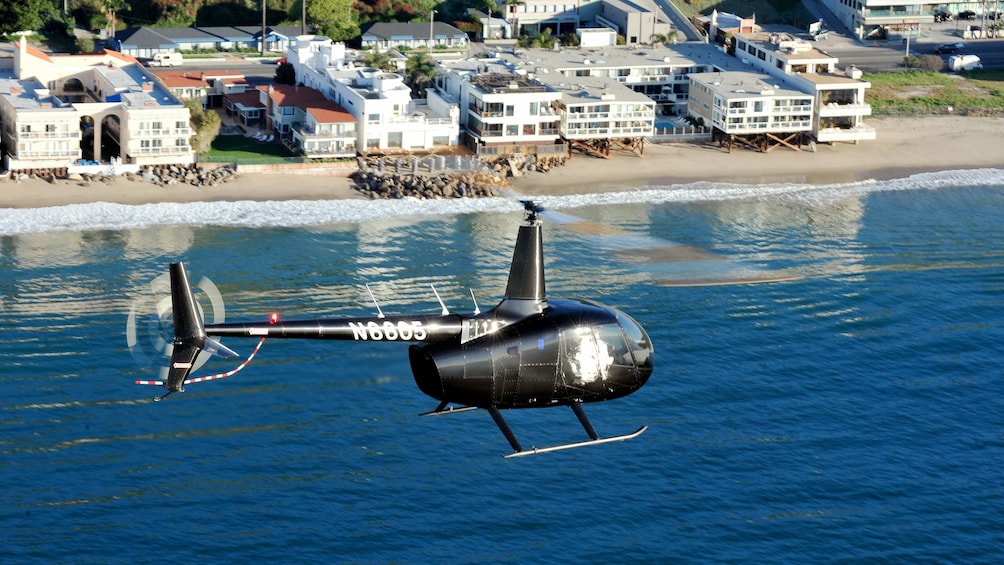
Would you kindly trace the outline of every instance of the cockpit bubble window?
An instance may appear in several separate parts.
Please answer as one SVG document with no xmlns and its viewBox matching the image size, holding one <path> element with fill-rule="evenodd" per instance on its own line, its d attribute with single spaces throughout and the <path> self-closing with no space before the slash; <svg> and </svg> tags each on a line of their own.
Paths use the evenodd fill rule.
<svg viewBox="0 0 1004 565">
<path fill-rule="evenodd" d="M 612 366 L 633 366 L 634 362 L 620 327 L 616 324 L 607 324 L 596 327 L 585 326 L 562 331 L 562 339 L 566 354 L 567 374 L 576 375 L 576 381 L 580 383 L 589 383 L 606 380 Z"/>
<path fill-rule="evenodd" d="M 651 356 L 653 350 L 650 338 L 642 327 L 632 318 L 619 310 L 614 309 L 618 321 L 626 336 L 628 345 L 634 354 L 635 361 L 639 367 L 652 367 L 652 362 Z"/>
</svg>

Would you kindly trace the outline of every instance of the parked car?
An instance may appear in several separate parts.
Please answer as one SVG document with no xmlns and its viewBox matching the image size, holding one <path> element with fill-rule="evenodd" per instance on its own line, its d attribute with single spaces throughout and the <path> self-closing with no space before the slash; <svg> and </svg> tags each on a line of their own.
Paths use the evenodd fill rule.
<svg viewBox="0 0 1004 565">
<path fill-rule="evenodd" d="M 936 47 L 935 52 L 941 54 L 952 54 L 957 53 L 963 49 L 964 49 L 964 44 L 956 42 L 952 43 L 945 43 L 940 45 Z"/>
<path fill-rule="evenodd" d="M 952 21 L 954 17 L 950 13 L 943 11 L 939 11 L 934 14 L 934 20 L 937 22 L 941 22 Z"/>
<path fill-rule="evenodd" d="M 275 61 L 276 66 L 277 65 L 286 64 L 288 63 L 288 59 L 286 58 L 280 58 Z"/>
<path fill-rule="evenodd" d="M 972 11 L 968 11 L 963 11 L 958 14 L 957 17 L 958 20 L 976 20 L 976 13 Z"/>
</svg>

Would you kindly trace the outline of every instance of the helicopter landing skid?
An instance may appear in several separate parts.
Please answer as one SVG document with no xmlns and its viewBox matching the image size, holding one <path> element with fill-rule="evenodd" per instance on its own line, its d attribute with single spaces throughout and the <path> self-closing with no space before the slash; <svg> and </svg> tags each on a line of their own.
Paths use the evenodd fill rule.
<svg viewBox="0 0 1004 565">
<path fill-rule="evenodd" d="M 528 450 L 523 449 L 518 440 L 497 408 L 493 407 L 486 408 L 501 431 L 514 449 L 512 453 L 504 455 L 505 458 L 511 458 L 563 450 L 594 445 L 623 441 L 637 437 L 647 430 L 647 425 L 643 426 L 634 432 L 624 435 L 601 438 L 597 434 L 579 403 L 572 403 L 570 405 L 590 439 L 586 441 L 572 443 L 540 448 L 533 447 Z"/>
<path fill-rule="evenodd" d="M 437 416 L 454 413 L 466 412 L 478 409 L 476 406 L 456 406 L 458 407 L 448 406 L 449 402 L 447 401 L 443 401 L 432 411 L 420 414 L 420 416 Z"/>
</svg>

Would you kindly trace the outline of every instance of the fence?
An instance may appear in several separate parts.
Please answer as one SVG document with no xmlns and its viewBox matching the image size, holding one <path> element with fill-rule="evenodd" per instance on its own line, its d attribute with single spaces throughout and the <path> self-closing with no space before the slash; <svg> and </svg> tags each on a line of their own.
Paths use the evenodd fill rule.
<svg viewBox="0 0 1004 565">
<path fill-rule="evenodd" d="M 685 141 L 700 139 L 710 139 L 712 130 L 708 127 L 689 126 L 685 127 L 655 127 L 653 136 L 649 137 L 649 141 L 657 143 L 662 142 Z"/>
<path fill-rule="evenodd" d="M 422 156 L 380 157 L 365 160 L 359 159 L 359 167 L 363 170 L 373 170 L 379 172 L 392 172 L 398 174 L 417 174 L 421 172 L 432 173 L 457 172 L 485 172 L 489 167 L 476 156 L 462 155 L 427 155 Z"/>
</svg>

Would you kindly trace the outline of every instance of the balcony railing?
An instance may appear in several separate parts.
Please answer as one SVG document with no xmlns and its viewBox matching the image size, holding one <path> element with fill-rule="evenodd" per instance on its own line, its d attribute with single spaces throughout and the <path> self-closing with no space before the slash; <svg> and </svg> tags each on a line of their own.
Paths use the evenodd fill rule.
<svg viewBox="0 0 1004 565">
<path fill-rule="evenodd" d="M 186 153 L 191 151 L 191 148 L 187 146 L 166 146 L 164 147 L 140 147 L 137 153 L 141 155 L 177 154 Z"/>
<path fill-rule="evenodd" d="M 80 155 L 80 148 L 75 149 L 59 150 L 26 151 L 19 151 L 15 158 L 19 160 L 28 159 L 38 159 L 58 157 L 75 157 Z"/>
<path fill-rule="evenodd" d="M 871 115 L 871 105 L 866 103 L 850 103 L 846 104 L 838 103 L 821 104 L 818 108 L 818 112 L 820 116 L 836 116 L 859 115 Z"/>
<path fill-rule="evenodd" d="M 19 131 L 16 136 L 18 140 L 41 139 L 80 139 L 82 133 L 78 130 L 74 130 L 70 131 L 55 132 L 43 131 Z"/>
</svg>

